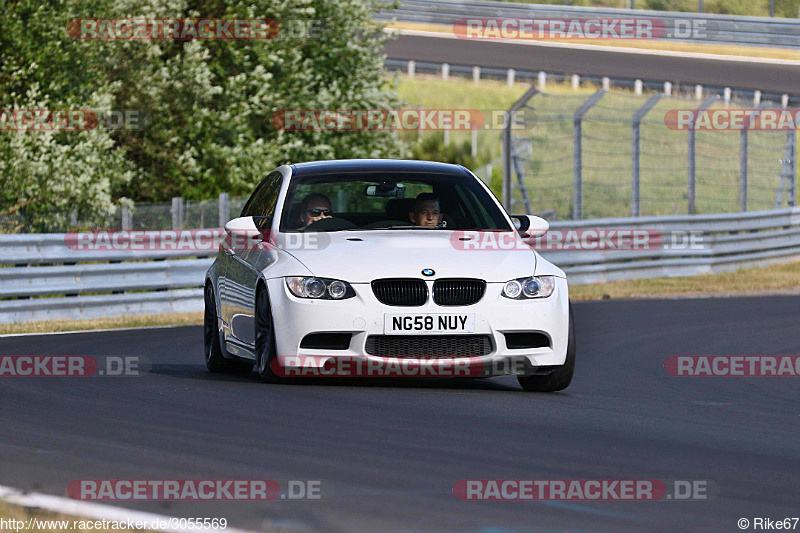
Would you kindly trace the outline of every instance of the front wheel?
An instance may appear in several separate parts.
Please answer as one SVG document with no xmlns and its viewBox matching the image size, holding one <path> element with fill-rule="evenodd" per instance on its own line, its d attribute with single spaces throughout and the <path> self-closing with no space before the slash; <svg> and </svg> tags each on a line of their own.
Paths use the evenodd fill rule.
<svg viewBox="0 0 800 533">
<path fill-rule="evenodd" d="M 230 368 L 229 362 L 223 357 L 219 334 L 217 312 L 213 285 L 210 283 L 206 285 L 204 293 L 204 303 L 205 307 L 204 316 L 204 336 L 205 362 L 209 371 L 213 373 L 228 371 Z"/>
<path fill-rule="evenodd" d="M 269 297 L 266 288 L 263 288 L 257 292 L 255 315 L 255 343 L 257 358 L 256 372 L 263 382 L 274 382 L 278 381 L 278 377 L 274 372 L 272 367 L 276 354 L 275 330 L 272 318 Z"/>
<path fill-rule="evenodd" d="M 570 384 L 573 376 L 576 356 L 576 349 L 574 323 L 572 309 L 570 304 L 568 318 L 569 316 L 568 339 L 567 354 L 565 363 L 549 374 L 543 375 L 518 376 L 518 381 L 524 390 L 530 392 L 553 392 L 566 389 Z"/>
</svg>

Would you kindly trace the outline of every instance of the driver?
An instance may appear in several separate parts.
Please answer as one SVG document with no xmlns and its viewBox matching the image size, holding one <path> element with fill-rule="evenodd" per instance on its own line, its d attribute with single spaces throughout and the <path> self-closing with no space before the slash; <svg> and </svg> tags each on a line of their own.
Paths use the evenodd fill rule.
<svg viewBox="0 0 800 533">
<path fill-rule="evenodd" d="M 417 226 L 438 226 L 441 222 L 443 217 L 438 198 L 432 193 L 420 193 L 416 198 L 412 209 L 409 213 L 410 220 Z"/>
<path fill-rule="evenodd" d="M 319 220 L 332 217 L 332 209 L 330 200 L 325 195 L 319 194 L 311 194 L 304 197 L 301 203 L 300 218 L 302 225 L 297 229 L 302 230 L 306 228 L 311 224 Z"/>
</svg>

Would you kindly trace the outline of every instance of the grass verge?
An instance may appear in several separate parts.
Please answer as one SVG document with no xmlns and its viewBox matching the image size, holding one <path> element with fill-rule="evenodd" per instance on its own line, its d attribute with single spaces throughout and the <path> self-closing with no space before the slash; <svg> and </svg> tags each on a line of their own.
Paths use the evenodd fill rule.
<svg viewBox="0 0 800 533">
<path fill-rule="evenodd" d="M 11 519 L 24 522 L 22 531 L 27 530 L 28 520 L 33 519 L 37 520 L 32 530 L 38 533 L 53 533 L 80 532 L 105 533 L 113 530 L 81 527 L 87 525 L 95 526 L 95 520 L 60 514 L 10 504 L 0 501 L 0 517 L 7 521 Z M 133 530 L 123 529 L 113 529 L 114 533 L 118 533 Z M 1 531 L 8 531 L 13 533 L 15 529 L 6 528 Z M 93 522 L 88 524 L 84 522 Z"/>
<path fill-rule="evenodd" d="M 560 39 L 556 40 L 542 40 L 543 43 L 564 43 L 641 49 L 687 53 L 697 53 L 773 59 L 800 60 L 800 51 L 774 47 L 758 47 L 734 45 L 726 45 L 691 43 L 660 40 L 632 40 L 610 39 Z M 453 34 L 452 26 L 409 22 L 399 22 L 387 25 L 389 29 L 424 31 Z"/>
<path fill-rule="evenodd" d="M 203 313 L 198 311 L 193 313 L 166 314 L 160 315 L 137 315 L 84 320 L 59 320 L 10 324 L 0 324 L 0 335 L 7 334 L 58 332 L 143 327 L 193 325 L 201 325 L 203 321 Z"/>
<path fill-rule="evenodd" d="M 633 299 L 652 298 L 683 298 L 706 297 L 747 296 L 800 293 L 800 260 L 790 262 L 717 274 L 706 274 L 685 277 L 645 279 L 569 286 L 570 299 L 574 301 L 627 298 Z"/>
</svg>

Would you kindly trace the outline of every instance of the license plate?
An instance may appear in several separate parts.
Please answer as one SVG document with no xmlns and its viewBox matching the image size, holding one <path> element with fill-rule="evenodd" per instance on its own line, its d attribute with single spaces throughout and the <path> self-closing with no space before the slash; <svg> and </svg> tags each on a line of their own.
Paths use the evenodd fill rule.
<svg viewBox="0 0 800 533">
<path fill-rule="evenodd" d="M 396 315 L 386 314 L 384 333 L 389 334 L 397 333 L 406 334 L 451 333 L 475 333 L 475 314 L 412 314 Z"/>
</svg>

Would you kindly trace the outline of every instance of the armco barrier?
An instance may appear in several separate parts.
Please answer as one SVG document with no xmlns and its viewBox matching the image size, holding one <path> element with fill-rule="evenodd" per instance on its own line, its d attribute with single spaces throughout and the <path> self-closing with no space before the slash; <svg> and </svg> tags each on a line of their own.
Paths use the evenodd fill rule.
<svg viewBox="0 0 800 533">
<path fill-rule="evenodd" d="M 397 9 L 387 9 L 378 14 L 379 18 L 421 23 L 453 25 L 457 20 L 464 18 L 519 18 L 523 19 L 568 18 L 602 18 L 639 17 L 656 18 L 664 21 L 667 31 L 666 40 L 701 43 L 770 46 L 789 48 L 800 48 L 800 21 L 793 19 L 694 13 L 573 6 L 512 3 L 491 1 L 401 0 Z M 704 32 L 683 32 L 678 29 L 687 27 L 687 20 L 692 27 L 704 27 Z"/>
<path fill-rule="evenodd" d="M 0 235 L 0 319 L 2 323 L 57 319 L 81 319 L 128 315 L 200 311 L 203 307 L 202 285 L 204 275 L 217 251 L 140 251 L 134 250 L 91 252 L 75 250 L 67 246 L 64 234 L 21 235 Z M 561 232 L 594 230 L 645 229 L 668 240 L 673 235 L 693 236 L 696 247 L 655 247 L 647 250 L 595 249 L 539 250 L 543 256 L 565 270 L 571 284 L 655 277 L 673 277 L 725 271 L 800 258 L 800 207 L 781 210 L 712 215 L 639 217 L 552 222 L 551 230 Z"/>
<path fill-rule="evenodd" d="M 75 249 L 73 234 L 13 234 L 0 236 L 0 285 L 0 323 L 61 319 L 90 319 L 113 316 L 155 314 L 201 311 L 203 307 L 202 285 L 204 274 L 213 261 L 217 249 L 87 250 Z"/>
<path fill-rule="evenodd" d="M 794 207 L 781 210 L 726 214 L 638 217 L 552 222 L 552 230 L 621 229 L 645 229 L 663 236 L 666 241 L 672 236 L 693 236 L 696 246 L 676 247 L 661 247 L 645 250 L 540 250 L 543 256 L 565 270 L 571 283 L 578 284 L 641 278 L 686 276 L 727 271 L 788 260 L 800 256 L 800 208 Z"/>
</svg>

